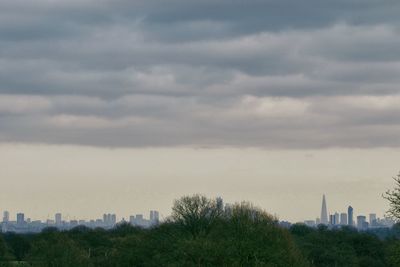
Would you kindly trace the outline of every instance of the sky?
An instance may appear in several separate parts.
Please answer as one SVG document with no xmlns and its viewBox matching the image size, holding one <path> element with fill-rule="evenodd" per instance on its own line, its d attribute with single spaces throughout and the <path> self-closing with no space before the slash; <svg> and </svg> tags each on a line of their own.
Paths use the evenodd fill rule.
<svg viewBox="0 0 400 267">
<path fill-rule="evenodd" d="M 306 0 L 253 0 L 168 0 L 2 0 L 0 7 L 0 210 L 23 211 L 30 217 L 46 218 L 59 211 L 72 217 L 100 217 L 102 213 L 115 211 L 123 216 L 158 208 L 167 217 L 174 199 L 185 194 L 202 193 L 211 197 L 222 196 L 229 202 L 249 200 L 281 218 L 294 221 L 318 217 L 320 210 L 322 194 L 326 192 L 329 212 L 344 211 L 349 204 L 362 213 L 375 212 L 381 216 L 388 206 L 380 195 L 394 185 L 391 177 L 399 172 L 400 137 L 400 2 L 393 0 L 346 0 L 328 1 Z"/>
</svg>

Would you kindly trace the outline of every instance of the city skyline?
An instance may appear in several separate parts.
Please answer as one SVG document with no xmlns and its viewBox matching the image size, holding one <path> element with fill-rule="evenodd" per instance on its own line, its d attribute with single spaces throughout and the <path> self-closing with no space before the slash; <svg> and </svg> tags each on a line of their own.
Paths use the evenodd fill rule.
<svg viewBox="0 0 400 267">
<path fill-rule="evenodd" d="M 330 225 L 348 225 L 357 226 L 356 217 L 363 216 L 368 218 L 360 213 L 355 216 L 353 207 L 350 204 L 346 209 L 346 213 L 341 210 L 329 211 L 325 193 L 322 196 L 322 202 L 320 216 L 313 220 L 307 220 L 307 219 L 295 221 L 289 221 L 291 223 L 309 222 L 308 223 L 314 222 L 315 226 L 319 224 Z M 22 222 L 24 219 L 34 220 L 44 222 L 51 221 L 57 225 L 57 221 L 61 221 L 61 215 L 64 222 L 65 221 L 89 221 L 96 220 L 96 218 L 88 218 L 90 217 L 79 218 L 60 212 L 56 212 L 53 217 L 49 216 L 46 218 L 37 218 L 25 217 L 26 213 L 19 211 L 16 212 L 14 216 L 9 210 L 3 210 L 3 222 L 13 221 L 18 222 L 18 217 L 22 218 Z M 115 222 L 128 221 L 126 222 L 132 221 L 132 217 L 138 216 L 143 218 L 143 213 L 139 213 L 135 215 L 127 215 L 129 216 L 118 215 L 115 213 L 103 213 L 102 218 L 104 222 L 111 221 Z M 149 210 L 149 221 L 156 217 L 163 220 L 168 218 L 171 214 L 161 214 L 161 218 L 159 210 Z M 386 213 L 380 214 L 370 212 L 365 214 L 369 216 L 369 222 L 371 222 L 375 219 L 379 219 L 378 214 L 383 218 L 387 218 Z M 231 205 L 230 203 L 226 203 L 220 195 L 215 199 L 226 205 Z M 276 214 L 269 214 L 276 216 L 279 221 L 287 221 L 285 218 L 281 218 Z M 263 207 L 258 206 L 267 212 L 269 211 Z M 342 223 L 344 219 L 347 223 Z M 325 220 L 321 218 L 325 216 Z M 233 203 L 239 203 L 238 201 Z"/>
<path fill-rule="evenodd" d="M 145 228 L 149 228 L 157 225 L 168 219 L 169 215 L 160 219 L 160 213 L 156 210 L 150 210 L 147 217 L 142 214 L 131 215 L 127 218 L 118 215 L 114 213 L 105 213 L 99 218 L 92 218 L 88 220 L 82 219 L 70 219 L 59 212 L 55 213 L 52 219 L 48 218 L 44 221 L 29 217 L 25 214 L 20 212 L 17 213 L 14 221 L 9 211 L 4 211 L 2 221 L 0 222 L 1 232 L 33 233 L 37 233 L 48 227 L 55 227 L 61 230 L 69 230 L 78 226 L 85 226 L 91 228 L 98 228 L 111 229 L 120 223 L 128 223 L 134 226 Z M 314 228 L 323 225 L 331 229 L 345 227 L 352 227 L 360 231 L 364 231 L 369 229 L 384 228 L 390 228 L 395 224 L 395 220 L 384 215 L 383 218 L 378 217 L 376 213 L 369 213 L 368 216 L 355 213 L 353 207 L 349 205 L 346 212 L 329 211 L 327 207 L 327 202 L 326 195 L 323 193 L 320 217 L 318 217 L 314 220 L 305 220 L 302 222 L 290 222 L 277 218 L 279 224 L 283 227 L 287 228 L 296 223 L 303 223 L 308 226 Z M 216 207 L 220 210 L 228 211 L 232 209 L 232 204 L 224 202 L 223 198 L 219 196 L 215 198 Z"/>
<path fill-rule="evenodd" d="M 79 218 L 75 216 L 71 216 L 67 214 L 63 214 L 62 212 L 58 212 L 54 214 L 50 215 L 46 218 L 37 218 L 29 216 L 29 213 L 21 212 L 17 212 L 14 214 L 8 210 L 0 211 L 2 215 L 0 223 L 3 222 L 18 222 L 18 218 L 19 214 L 21 219 L 22 217 L 22 221 L 39 221 L 43 222 L 50 221 L 56 224 L 61 221 L 66 221 L 64 222 L 73 221 L 88 221 L 100 219 L 104 221 L 115 221 L 113 222 L 129 221 L 130 217 L 138 215 L 142 215 L 144 219 L 146 216 L 142 213 L 138 213 L 134 215 L 128 215 L 127 217 L 123 216 L 119 216 L 115 213 L 107 213 L 99 214 L 99 216 L 92 218 L 87 217 L 85 218 Z M 153 216 L 154 217 L 160 218 L 160 213 L 156 210 L 149 210 L 147 216 L 150 220 Z M 161 218 L 166 218 L 167 216 L 161 215 Z M 155 211 L 157 215 L 153 215 Z M 114 218 L 110 218 L 111 215 Z"/>
<path fill-rule="evenodd" d="M 320 217 L 318 217 L 314 220 L 304 220 L 304 224 L 311 227 L 316 227 L 321 224 L 330 227 L 337 227 L 350 226 L 358 229 L 359 230 L 366 230 L 370 228 L 389 227 L 396 223 L 394 219 L 387 216 L 387 214 L 383 214 L 381 219 L 379 216 L 378 218 L 376 213 L 368 213 L 368 221 L 366 215 L 360 214 L 355 215 L 354 208 L 350 205 L 346 208 L 346 212 L 343 212 L 344 208 L 338 212 L 337 210 L 328 212 L 326 196 L 324 193 L 322 196 L 322 201 Z"/>
<path fill-rule="evenodd" d="M 158 211 L 154 210 L 149 210 L 149 216 L 145 216 L 142 214 L 130 215 L 128 219 L 123 218 L 118 218 L 116 214 L 112 213 L 104 213 L 101 218 L 93 218 L 88 220 L 82 219 L 71 219 L 63 217 L 62 213 L 56 213 L 52 219 L 40 220 L 41 219 L 31 218 L 20 212 L 16 214 L 14 221 L 7 210 L 3 212 L 3 219 L 0 223 L 0 232 L 33 233 L 38 233 L 48 227 L 55 227 L 61 230 L 69 230 L 78 226 L 85 226 L 91 228 L 96 228 L 111 229 L 121 223 L 128 223 L 134 226 L 145 228 L 149 228 L 158 225 L 162 220 Z"/>
</svg>

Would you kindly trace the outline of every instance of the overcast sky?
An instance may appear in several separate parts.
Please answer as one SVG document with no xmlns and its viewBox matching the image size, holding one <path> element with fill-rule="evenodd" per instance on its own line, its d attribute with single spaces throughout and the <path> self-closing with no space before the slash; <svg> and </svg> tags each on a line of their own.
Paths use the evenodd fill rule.
<svg viewBox="0 0 400 267">
<path fill-rule="evenodd" d="M 346 168 L 353 163 L 361 168 L 355 179 L 361 183 L 374 178 L 361 167 L 363 162 L 379 156 L 380 162 L 395 162 L 400 143 L 400 2 L 396 0 L 341 0 L 331 1 L 309 0 L 250 1 L 238 0 L 158 0 L 1 0 L 0 5 L 0 144 L 0 152 L 4 158 L 13 150 L 32 155 L 30 151 L 43 151 L 35 155 L 43 160 L 35 166 L 43 171 L 30 175 L 19 173 L 16 177 L 35 180 L 41 175 L 40 186 L 52 181 L 54 174 L 46 173 L 49 159 L 66 149 L 77 154 L 97 156 L 93 150 L 109 155 L 104 164 L 116 167 L 95 190 L 102 193 L 119 173 L 112 156 L 119 149 L 133 153 L 171 153 L 171 176 L 180 177 L 183 171 L 178 167 L 184 150 L 188 154 L 204 153 L 204 168 L 208 169 L 216 153 L 246 154 L 248 158 L 259 157 L 247 166 L 259 161 L 258 168 L 266 168 L 262 160 L 265 151 L 281 155 L 282 161 L 295 158 L 293 153 L 305 154 L 330 153 L 330 157 L 322 157 L 328 162 L 335 156 L 347 154 L 354 161 L 337 163 L 337 168 Z M 201 178 L 193 174 L 186 177 L 191 182 L 229 177 L 245 195 L 237 194 L 237 198 L 255 195 L 254 189 L 242 187 L 246 179 L 234 173 L 210 172 Z M 303 172 L 307 166 L 299 160 L 297 179 L 289 173 L 281 176 L 312 184 Z M 374 174 L 390 180 L 389 173 L 395 175 L 400 166 L 393 164 Z M 194 190 L 189 187 L 163 187 L 175 196 Z M 20 170 L 17 158 L 7 163 L 8 170 Z M 313 193 L 318 200 L 325 189 L 322 184 Z M 335 168 L 328 170 L 345 181 L 346 176 Z M 374 190 L 373 198 L 379 200 L 382 188 Z M 264 176 L 266 183 L 277 179 L 271 174 Z M 135 186 L 141 178 L 133 175 L 130 181 Z M 63 180 L 71 181 L 77 178 L 59 174 Z M 287 210 L 282 213 L 289 218 L 298 219 Z M 6 186 L 10 178 L 0 174 Z M 264 199 L 257 196 L 257 200 L 269 208 Z M 161 170 L 156 177 L 166 180 Z M 2 185 L 0 192 L 4 197 L 6 190 Z M 164 203 L 171 195 L 158 199 Z M 84 173 L 86 169 L 79 165 L 77 169 Z M 227 158 L 220 157 L 222 167 Z M 317 176 L 326 175 L 322 168 Z M 8 189 L 9 199 L 15 192 Z M 155 168 L 147 164 L 149 173 Z M 252 170 L 248 168 L 248 176 L 252 176 Z M 13 208 L 22 209 L 22 205 Z"/>
</svg>

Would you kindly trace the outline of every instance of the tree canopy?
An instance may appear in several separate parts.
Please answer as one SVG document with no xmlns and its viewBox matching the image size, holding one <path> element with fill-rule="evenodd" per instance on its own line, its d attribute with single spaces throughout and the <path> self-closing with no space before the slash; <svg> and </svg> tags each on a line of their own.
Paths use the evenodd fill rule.
<svg viewBox="0 0 400 267">
<path fill-rule="evenodd" d="M 14 266 L 107 267 L 154 266 L 257 266 L 296 267 L 367 266 L 378 267 L 383 266 L 398 267 L 400 262 L 399 225 L 385 231 L 361 233 L 352 228 L 330 230 L 326 227 L 310 228 L 302 224 L 295 224 L 289 229 L 280 227 L 277 219 L 261 209 L 247 202 L 235 203 L 224 210 L 215 200 L 199 195 L 183 197 L 175 201 L 171 218 L 154 227 L 147 229 L 135 227 L 127 223 L 118 224 L 114 229 L 106 230 L 98 228 L 94 229 L 79 226 L 69 231 L 62 231 L 52 228 L 45 229 L 42 233 L 25 235 L 9 233 L 0 236 L 0 266 Z"/>
</svg>

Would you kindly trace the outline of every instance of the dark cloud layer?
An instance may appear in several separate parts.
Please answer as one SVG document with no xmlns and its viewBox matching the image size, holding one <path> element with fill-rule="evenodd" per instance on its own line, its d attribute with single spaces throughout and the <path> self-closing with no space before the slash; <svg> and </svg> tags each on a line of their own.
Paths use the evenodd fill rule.
<svg viewBox="0 0 400 267">
<path fill-rule="evenodd" d="M 0 2 L 0 141 L 80 144 L 84 145 L 130 147 L 159 146 L 250 146 L 284 148 L 359 147 L 400 146 L 400 141 L 400 77 L 400 3 L 396 1 L 353 0 L 327 1 L 308 0 L 252 1 L 229 0 L 213 1 L 175 0 L 167 1 L 141 0 L 131 1 L 81 0 L 57 1 L 43 0 L 31 1 L 8 0 Z"/>
</svg>

